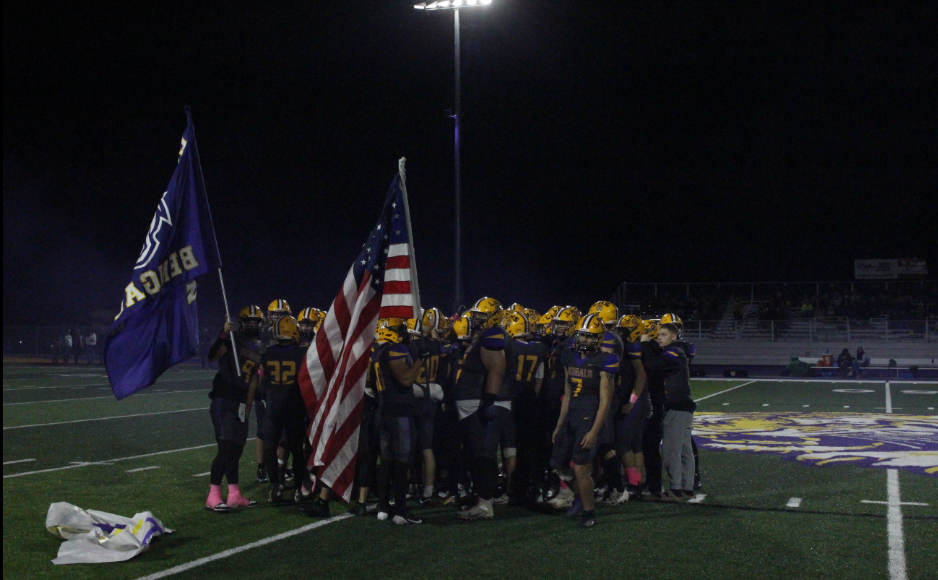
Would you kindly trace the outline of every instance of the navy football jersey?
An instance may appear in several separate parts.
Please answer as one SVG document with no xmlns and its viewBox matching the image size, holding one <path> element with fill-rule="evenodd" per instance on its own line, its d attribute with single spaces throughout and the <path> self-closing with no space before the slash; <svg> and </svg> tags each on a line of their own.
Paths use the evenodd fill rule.
<svg viewBox="0 0 938 580">
<path fill-rule="evenodd" d="M 517 397 L 524 390 L 533 390 L 537 379 L 543 378 L 544 370 L 544 365 L 548 355 L 548 348 L 544 343 L 537 341 L 524 341 L 516 339 L 509 339 L 506 343 L 506 371 L 505 378 L 499 398 L 501 400 L 511 400 Z"/>
<path fill-rule="evenodd" d="M 583 354 L 569 348 L 562 354 L 562 361 L 566 375 L 571 387 L 571 407 L 583 408 L 585 407 L 594 408 L 598 407 L 601 388 L 601 372 L 606 372 L 614 375 L 618 373 L 620 360 L 618 356 L 612 353 L 599 352 L 589 355 Z"/>
<path fill-rule="evenodd" d="M 251 377 L 258 371 L 262 357 L 267 349 L 264 344 L 259 338 L 249 339 L 239 332 L 235 332 L 234 335 L 237 346 L 237 361 L 240 368 L 240 377 L 235 369 L 235 360 L 230 348 L 226 349 L 226 353 L 219 361 L 219 369 L 213 382 L 213 389 L 211 397 L 217 396 L 242 402 L 246 402 Z M 257 398 L 263 398 L 263 389 L 256 394 Z M 230 338 L 226 343 L 227 347 L 231 345 Z"/>
<path fill-rule="evenodd" d="M 299 387 L 297 380 L 297 375 L 301 368 L 305 364 L 307 348 L 296 344 L 282 345 L 277 344 L 268 347 L 260 362 L 263 375 L 263 384 L 265 388 L 267 398 L 273 400 L 283 400 L 300 396 Z"/>
<path fill-rule="evenodd" d="M 545 393 L 548 400 L 560 400 L 563 396 L 566 376 L 564 367 L 561 361 L 562 356 L 565 351 L 572 348 L 573 342 L 573 338 L 564 338 L 559 340 L 555 340 L 553 344 L 547 361 L 545 378 L 542 389 Z"/>
<path fill-rule="evenodd" d="M 416 399 L 412 387 L 401 384 L 394 376 L 389 363 L 395 360 L 404 360 L 410 368 L 413 364 L 413 354 L 407 345 L 390 343 L 376 343 L 373 350 L 372 361 L 375 382 L 382 413 L 393 416 L 408 416 L 413 413 Z"/>
</svg>

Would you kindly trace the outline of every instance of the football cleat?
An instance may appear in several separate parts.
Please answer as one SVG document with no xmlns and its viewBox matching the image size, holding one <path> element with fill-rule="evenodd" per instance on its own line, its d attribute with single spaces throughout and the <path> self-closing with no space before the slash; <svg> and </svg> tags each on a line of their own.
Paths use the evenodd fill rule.
<svg viewBox="0 0 938 580">
<path fill-rule="evenodd" d="M 573 501 L 566 513 L 566 517 L 575 517 L 581 514 L 583 510 L 582 500 L 580 496 L 576 496 Z"/>
<path fill-rule="evenodd" d="M 547 501 L 548 504 L 555 509 L 560 510 L 569 508 L 572 504 L 574 500 L 574 493 L 568 488 L 562 487 L 555 497 Z"/>
<path fill-rule="evenodd" d="M 294 473 L 292 469 L 293 468 L 285 467 L 284 470 L 284 479 L 288 481 L 293 479 L 294 477 Z"/>
<path fill-rule="evenodd" d="M 484 520 L 491 519 L 495 516 L 491 504 L 491 500 L 487 501 L 480 499 L 476 505 L 467 510 L 460 511 L 457 517 L 464 520 Z"/>
<path fill-rule="evenodd" d="M 207 504 L 205 508 L 218 513 L 227 513 L 230 511 L 230 507 L 226 504 L 222 502 L 223 503 L 218 503 L 212 506 Z"/>
<path fill-rule="evenodd" d="M 416 524 L 421 524 L 423 523 L 422 519 L 416 517 L 407 512 L 402 512 L 404 513 L 395 514 L 391 522 L 397 525 Z"/>
<path fill-rule="evenodd" d="M 301 503 L 304 499 L 303 492 L 299 489 L 295 489 L 293 499 L 295 503 Z"/>
<path fill-rule="evenodd" d="M 631 500 L 636 498 L 632 494 L 632 490 L 626 488 L 626 491 L 619 493 L 614 505 L 621 505 Z"/>
<path fill-rule="evenodd" d="M 614 489 L 613 488 L 606 496 L 602 502 L 606 505 L 620 505 L 620 499 L 624 496 L 626 499 L 623 501 L 628 501 L 628 495 L 625 491 L 621 493 Z"/>
<path fill-rule="evenodd" d="M 268 499 L 270 503 L 275 503 L 283 501 L 283 486 L 278 484 L 274 484 L 271 488 Z"/>
<path fill-rule="evenodd" d="M 660 501 L 672 503 L 680 503 L 684 501 L 684 497 L 681 490 L 672 490 L 670 489 L 663 493 L 660 498 Z"/>
<path fill-rule="evenodd" d="M 264 466 L 259 466 L 257 470 L 256 479 L 256 483 L 268 483 L 269 479 L 268 475 Z"/>
<path fill-rule="evenodd" d="M 377 519 L 380 521 L 384 521 L 388 520 L 389 516 L 389 513 L 388 508 L 379 508 L 379 510 L 377 513 Z"/>
<path fill-rule="evenodd" d="M 492 500 L 494 505 L 503 505 L 508 503 L 510 498 L 509 497 L 507 493 L 500 495 Z"/>
<path fill-rule="evenodd" d="M 367 514 L 367 509 L 364 503 L 358 503 L 348 511 L 353 515 L 359 517 L 365 517 Z"/>
<path fill-rule="evenodd" d="M 583 514 L 581 521 L 577 525 L 578 528 L 590 528 L 596 525 L 597 521 L 595 515 L 591 515 Z"/>
<path fill-rule="evenodd" d="M 318 499 L 314 502 L 297 506 L 297 510 L 306 515 L 313 517 L 329 517 L 330 513 L 329 507 L 329 503 L 320 499 Z"/>
</svg>

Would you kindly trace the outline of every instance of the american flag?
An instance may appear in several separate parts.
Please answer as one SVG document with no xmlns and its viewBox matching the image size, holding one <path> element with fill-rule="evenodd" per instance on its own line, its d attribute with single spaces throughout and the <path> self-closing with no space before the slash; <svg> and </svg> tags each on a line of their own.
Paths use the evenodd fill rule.
<svg viewBox="0 0 938 580">
<path fill-rule="evenodd" d="M 391 317 L 414 318 L 415 302 L 419 308 L 419 295 L 415 301 L 416 274 L 412 264 L 412 250 L 408 235 L 406 199 L 402 177 L 398 174 L 391 184 L 381 217 L 359 253 L 308 352 L 305 367 L 301 368 L 298 380 L 310 419 L 309 438 L 312 450 L 309 465 L 324 484 L 348 501 L 354 478 L 363 393 L 377 319 Z"/>
</svg>

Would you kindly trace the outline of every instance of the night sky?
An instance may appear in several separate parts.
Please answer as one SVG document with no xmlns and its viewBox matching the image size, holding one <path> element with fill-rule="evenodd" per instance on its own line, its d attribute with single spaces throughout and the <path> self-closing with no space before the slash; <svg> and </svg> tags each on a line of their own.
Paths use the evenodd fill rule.
<svg viewBox="0 0 938 580">
<path fill-rule="evenodd" d="M 484 294 L 544 309 L 555 303 L 588 304 L 611 296 L 619 282 L 685 282 L 852 279 L 854 258 L 924 257 L 938 270 L 935 206 L 938 201 L 938 2 L 675 4 L 496 0 L 489 8 L 462 10 L 464 251 L 465 295 L 470 300 Z M 422 13 L 405 2 L 304 2 L 196 4 L 136 3 L 105 5 L 37 2 L 3 3 L 3 303 L 5 324 L 67 324 L 118 306 L 154 210 L 172 174 L 185 121 L 184 106 L 191 105 L 232 308 L 286 297 L 297 309 L 308 305 L 327 308 L 376 220 L 401 155 L 405 157 L 423 304 L 451 307 L 453 299 L 453 121 L 453 14 L 447 11 Z M 207 279 L 200 296 L 209 305 L 218 291 Z"/>
</svg>

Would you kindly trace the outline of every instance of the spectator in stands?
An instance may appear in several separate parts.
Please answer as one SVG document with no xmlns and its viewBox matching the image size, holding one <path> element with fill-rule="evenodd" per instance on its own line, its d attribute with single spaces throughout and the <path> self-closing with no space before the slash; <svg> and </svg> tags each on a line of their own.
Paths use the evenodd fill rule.
<svg viewBox="0 0 938 580">
<path fill-rule="evenodd" d="M 57 364 L 59 357 L 61 357 L 63 348 L 63 337 L 56 337 L 53 341 L 50 348 L 52 355 L 52 364 Z"/>
<path fill-rule="evenodd" d="M 80 329 L 76 329 L 73 339 L 72 353 L 74 357 L 74 364 L 78 366 L 80 356 L 83 350 L 84 337 L 83 337 Z M 68 361 L 66 357 L 66 365 Z"/>
<path fill-rule="evenodd" d="M 858 347 L 856 357 L 851 364 L 851 375 L 857 378 L 861 377 L 863 373 L 860 369 L 864 367 L 868 367 L 870 364 L 870 356 L 864 351 L 863 347 Z"/>
<path fill-rule="evenodd" d="M 95 331 L 92 329 L 87 337 L 84 338 L 84 342 L 88 365 L 95 364 L 95 359 L 97 355 L 97 337 Z"/>
<path fill-rule="evenodd" d="M 63 364 L 67 364 L 72 350 L 73 344 L 73 338 L 70 329 L 66 329 L 62 340 L 63 342 Z"/>
<path fill-rule="evenodd" d="M 838 357 L 836 362 L 837 366 L 840 370 L 843 376 L 846 377 L 851 369 L 853 361 L 853 358 L 850 354 L 848 349 L 845 347 Z"/>
</svg>

